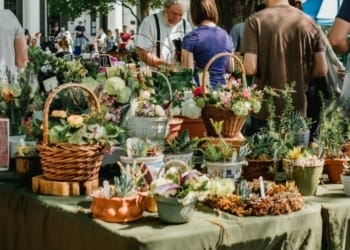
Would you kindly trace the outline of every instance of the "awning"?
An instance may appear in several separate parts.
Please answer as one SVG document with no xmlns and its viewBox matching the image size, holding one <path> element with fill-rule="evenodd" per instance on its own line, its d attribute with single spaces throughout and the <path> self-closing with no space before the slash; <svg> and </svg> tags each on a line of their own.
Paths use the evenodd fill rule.
<svg viewBox="0 0 350 250">
<path fill-rule="evenodd" d="M 317 23 L 323 26 L 329 26 L 333 24 L 335 17 L 337 14 L 338 10 L 340 7 L 342 0 L 304 0 L 303 3 L 303 11 L 310 16 L 315 19 Z"/>
</svg>

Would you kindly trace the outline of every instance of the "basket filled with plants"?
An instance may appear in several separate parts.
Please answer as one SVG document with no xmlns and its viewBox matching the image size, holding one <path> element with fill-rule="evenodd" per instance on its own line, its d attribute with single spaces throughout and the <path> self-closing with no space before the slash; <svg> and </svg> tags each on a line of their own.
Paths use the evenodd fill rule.
<svg viewBox="0 0 350 250">
<path fill-rule="evenodd" d="M 221 179 L 217 179 L 218 185 L 214 182 L 211 183 L 212 189 L 208 196 L 205 200 L 204 203 L 211 208 L 218 209 L 237 216 L 254 216 L 277 215 L 286 214 L 300 210 L 304 207 L 305 202 L 303 197 L 295 186 L 278 184 L 271 182 L 266 182 L 261 179 L 250 182 L 243 181 L 239 183 L 236 191 L 231 193 L 232 189 L 223 186 L 223 182 L 219 182 Z M 230 185 L 226 181 L 225 186 Z M 215 186 L 220 186 L 220 188 L 215 188 Z"/>
<path fill-rule="evenodd" d="M 204 68 L 203 71 L 201 86 L 202 95 L 205 104 L 202 110 L 202 117 L 208 136 L 218 136 L 211 124 L 210 119 L 211 118 L 215 121 L 224 121 L 221 135 L 226 138 L 235 138 L 239 139 L 243 138 L 241 131 L 246 119 L 250 112 L 258 113 L 261 107 L 262 91 L 256 89 L 255 86 L 249 87 L 247 83 L 244 66 L 239 58 L 233 54 L 224 52 L 225 53 L 220 53 L 211 58 Z M 237 79 L 232 76 L 225 80 L 225 83 L 215 87 L 210 87 L 211 85 L 207 83 L 207 73 L 211 64 L 219 58 L 226 56 L 230 57 L 240 68 L 241 79 Z"/>
<path fill-rule="evenodd" d="M 42 139 L 38 147 L 43 175 L 46 179 L 58 181 L 88 181 L 97 179 L 103 156 L 105 150 L 117 143 L 117 138 L 122 130 L 117 126 L 107 121 L 105 115 L 101 112 L 99 102 L 97 98 L 93 92 L 81 84 L 73 83 L 60 85 L 60 86 L 52 90 L 47 99 L 43 110 L 42 131 Z M 73 102 L 69 105 L 61 110 L 51 110 L 51 104 L 57 102 L 60 98 L 64 99 L 67 98 Z M 78 102 L 85 99 L 87 108 L 83 110 L 83 105 Z M 63 104 L 68 104 L 68 101 L 62 101 Z"/>
</svg>

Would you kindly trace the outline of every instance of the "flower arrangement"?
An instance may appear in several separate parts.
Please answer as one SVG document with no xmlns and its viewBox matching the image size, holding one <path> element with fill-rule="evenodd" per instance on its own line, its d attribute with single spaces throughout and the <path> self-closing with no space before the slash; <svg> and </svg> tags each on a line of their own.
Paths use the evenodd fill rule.
<svg viewBox="0 0 350 250">
<path fill-rule="evenodd" d="M 101 144 L 99 145 L 110 147 L 118 143 L 117 138 L 120 133 L 124 131 L 117 126 L 108 122 L 105 118 L 105 114 L 101 113 L 95 113 L 79 115 L 77 114 L 70 114 L 63 110 L 53 110 L 51 113 L 51 118 L 49 122 L 49 141 L 54 144 L 67 143 L 79 145 L 92 144 Z"/>
<path fill-rule="evenodd" d="M 241 79 L 237 79 L 232 76 L 230 76 L 224 85 L 220 85 L 217 89 L 213 89 L 207 92 L 203 96 L 203 90 L 201 86 L 198 87 L 194 90 L 197 106 L 203 107 L 207 104 L 213 104 L 233 111 L 234 114 L 238 116 L 246 116 L 251 112 L 255 113 L 259 112 L 261 108 L 261 104 L 263 96 L 263 91 L 257 89 L 256 85 L 251 86 L 247 86 L 243 83 Z"/>
<path fill-rule="evenodd" d="M 293 165 L 298 166 L 308 167 L 309 166 L 314 166 L 323 165 L 323 160 L 320 156 L 318 152 L 319 148 L 317 144 L 313 143 L 309 149 L 300 147 L 301 146 L 297 146 L 290 150 L 288 152 L 285 159 L 286 159 L 293 162 Z"/>
<path fill-rule="evenodd" d="M 21 121 L 27 114 L 30 111 L 32 102 L 37 89 L 36 88 L 32 81 L 33 75 L 33 63 L 28 62 L 25 68 L 21 72 L 17 73 L 11 73 L 8 71 L 4 72 L 0 72 L 6 76 L 3 81 L 0 81 L 0 112 L 1 116 L 6 117 L 10 119 L 10 135 L 16 135 L 23 134 L 23 131 L 21 131 Z"/>
<path fill-rule="evenodd" d="M 171 72 L 168 78 L 173 90 L 173 95 L 171 108 L 169 113 L 173 116 L 182 116 L 187 117 L 193 119 L 198 119 L 201 115 L 201 108 L 203 107 L 198 106 L 195 99 L 195 95 L 194 90 L 197 84 L 193 80 L 193 74 L 192 70 L 188 69 L 179 69 L 179 71 Z"/>
</svg>

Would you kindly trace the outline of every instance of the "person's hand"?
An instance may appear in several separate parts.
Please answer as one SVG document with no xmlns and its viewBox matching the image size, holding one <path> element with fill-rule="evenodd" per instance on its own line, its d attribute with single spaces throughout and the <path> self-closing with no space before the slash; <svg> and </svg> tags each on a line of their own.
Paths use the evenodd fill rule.
<svg viewBox="0 0 350 250">
<path fill-rule="evenodd" d="M 344 78 L 346 74 L 346 73 L 345 69 L 338 69 L 338 72 L 337 70 L 339 78 L 343 80 L 344 80 Z"/>
</svg>

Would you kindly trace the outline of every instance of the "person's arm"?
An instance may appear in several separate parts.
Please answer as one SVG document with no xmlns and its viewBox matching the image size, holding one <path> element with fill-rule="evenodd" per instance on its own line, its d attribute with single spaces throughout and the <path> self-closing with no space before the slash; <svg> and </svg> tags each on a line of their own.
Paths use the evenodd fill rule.
<svg viewBox="0 0 350 250">
<path fill-rule="evenodd" d="M 244 54 L 243 63 L 244 67 L 247 75 L 251 76 L 256 75 L 257 71 L 257 55 L 252 53 L 246 53 Z"/>
<path fill-rule="evenodd" d="M 194 65 L 193 54 L 187 50 L 186 49 L 182 49 L 181 52 L 181 56 L 182 54 L 181 59 L 182 59 L 181 62 L 181 67 L 184 68 L 188 68 L 194 70 Z"/>
<path fill-rule="evenodd" d="M 336 18 L 334 23 L 331 29 L 329 37 L 329 41 L 333 48 L 339 53 L 344 54 L 348 52 L 349 52 L 349 43 L 347 39 L 347 37 L 350 32 L 350 23 L 342 19 L 338 18 Z"/>
<path fill-rule="evenodd" d="M 15 63 L 18 68 L 19 69 L 20 69 L 24 68 L 28 59 L 27 54 L 27 48 L 25 36 L 21 36 L 23 37 L 16 38 L 14 42 L 15 54 Z"/>
<path fill-rule="evenodd" d="M 151 54 L 153 53 L 146 51 L 146 50 L 139 47 L 137 47 L 137 52 L 140 60 L 147 64 L 148 65 L 152 67 L 158 68 L 161 65 L 168 65 L 166 62 L 154 55 Z"/>
<path fill-rule="evenodd" d="M 314 65 L 312 75 L 314 77 L 325 77 L 327 74 L 328 68 L 325 55 L 325 52 L 321 51 L 323 52 L 318 52 L 314 54 Z"/>
</svg>

